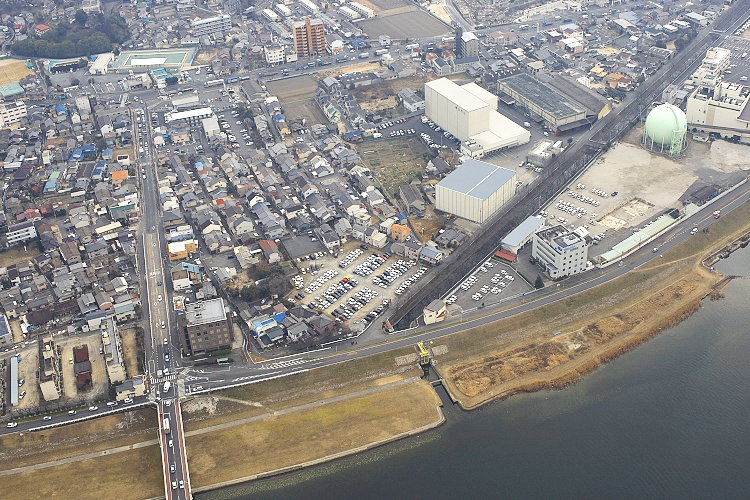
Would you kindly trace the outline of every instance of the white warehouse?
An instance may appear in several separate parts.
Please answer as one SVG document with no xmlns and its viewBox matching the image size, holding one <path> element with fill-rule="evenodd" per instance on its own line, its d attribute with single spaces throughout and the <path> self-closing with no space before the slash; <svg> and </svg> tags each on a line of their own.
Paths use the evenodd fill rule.
<svg viewBox="0 0 750 500">
<path fill-rule="evenodd" d="M 474 158 L 480 158 L 495 151 L 528 143 L 530 139 L 530 131 L 497 112 L 498 97 L 473 82 L 460 86 L 445 77 L 425 84 L 425 115 L 462 142 L 462 151 Z"/>
<path fill-rule="evenodd" d="M 515 193 L 516 172 L 511 170 L 474 159 L 469 159 L 437 184 L 436 191 L 436 209 L 478 223 L 483 223 L 494 215 L 500 207 L 506 203 Z"/>
</svg>

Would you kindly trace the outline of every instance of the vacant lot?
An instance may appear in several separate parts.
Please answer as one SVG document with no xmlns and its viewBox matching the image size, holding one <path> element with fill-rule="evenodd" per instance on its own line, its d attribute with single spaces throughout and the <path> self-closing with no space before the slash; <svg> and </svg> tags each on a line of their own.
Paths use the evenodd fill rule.
<svg viewBox="0 0 750 500">
<path fill-rule="evenodd" d="M 32 74 L 32 70 L 28 68 L 24 60 L 9 59 L 0 60 L 0 85 L 4 85 L 16 82 L 18 82 L 25 77 Z"/>
<path fill-rule="evenodd" d="M 288 121 L 301 118 L 306 118 L 308 126 L 314 124 L 320 124 L 327 125 L 328 121 L 313 98 L 288 103 L 284 105 L 284 113 Z"/>
<path fill-rule="evenodd" d="M 65 499 L 88 500 L 115 499 L 122 500 L 139 500 L 157 497 L 164 494 L 160 451 L 157 444 L 151 446 L 76 462 L 0 477 L 0 486 L 7 496 L 16 500 Z"/>
<path fill-rule="evenodd" d="M 14 264 L 25 263 L 40 254 L 36 246 L 31 246 L 26 249 L 22 247 L 17 247 L 9 249 L 0 253 L 0 267 L 7 267 Z"/>
<path fill-rule="evenodd" d="M 451 30 L 444 24 L 428 14 L 420 10 L 406 12 L 390 15 L 381 16 L 360 22 L 359 26 L 372 37 L 376 37 L 381 34 L 385 34 L 395 39 L 417 38 L 438 36 L 446 33 Z"/>
<path fill-rule="evenodd" d="M 416 178 L 420 179 L 427 162 L 425 158 L 429 151 L 417 137 L 401 137 L 399 138 L 364 143 L 357 146 L 358 151 L 365 162 L 375 175 L 375 179 L 382 186 L 386 195 L 394 197 L 397 193 L 399 186 L 409 182 Z"/>
<path fill-rule="evenodd" d="M 89 401 L 106 396 L 108 392 L 109 381 L 103 357 L 99 352 L 102 347 L 101 337 L 95 336 L 90 336 L 86 338 L 71 338 L 59 341 L 58 344 L 61 348 L 61 358 L 63 379 L 64 397 L 69 398 L 80 396 Z M 73 358 L 73 348 L 82 345 L 87 345 L 91 369 L 92 387 L 84 392 L 80 392 L 77 387 L 74 371 L 74 364 L 70 362 Z"/>
<path fill-rule="evenodd" d="M 120 330 L 123 348 L 123 352 L 128 378 L 142 373 L 141 367 L 138 360 L 143 358 L 143 354 L 137 343 L 136 328 L 127 328 L 129 329 Z"/>
<path fill-rule="evenodd" d="M 440 399 L 428 382 L 419 380 L 401 385 L 387 387 L 347 399 L 256 420 L 252 422 L 190 436 L 186 439 L 193 485 L 199 487 L 261 474 L 311 462 L 335 458 L 367 446 L 404 436 L 410 431 L 441 423 L 443 418 L 439 409 Z"/>
<path fill-rule="evenodd" d="M 319 83 L 313 78 L 307 75 L 302 76 L 271 81 L 266 84 L 269 93 L 276 96 L 283 106 L 299 101 L 303 101 L 312 98 Z"/>
</svg>

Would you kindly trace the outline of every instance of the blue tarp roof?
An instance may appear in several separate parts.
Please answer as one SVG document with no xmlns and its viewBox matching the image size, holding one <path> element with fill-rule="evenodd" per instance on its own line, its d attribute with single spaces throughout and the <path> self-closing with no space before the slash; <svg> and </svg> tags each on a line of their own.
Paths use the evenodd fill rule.
<svg viewBox="0 0 750 500">
<path fill-rule="evenodd" d="M 279 323 L 283 322 L 284 318 L 285 320 L 287 316 L 287 314 L 283 312 L 280 312 L 273 315 L 274 319 Z"/>
</svg>

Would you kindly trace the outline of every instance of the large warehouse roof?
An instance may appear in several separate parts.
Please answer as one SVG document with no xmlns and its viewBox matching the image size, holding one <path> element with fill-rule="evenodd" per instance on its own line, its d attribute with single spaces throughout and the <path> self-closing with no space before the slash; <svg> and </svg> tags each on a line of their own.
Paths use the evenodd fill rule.
<svg viewBox="0 0 750 500">
<path fill-rule="evenodd" d="M 483 200 L 487 199 L 515 176 L 515 172 L 511 170 L 474 159 L 469 159 L 461 165 L 449 175 L 440 181 L 439 185 L 445 188 L 471 196 Z"/>
<path fill-rule="evenodd" d="M 504 86 L 521 95 L 555 117 L 559 120 L 585 111 L 582 107 L 554 89 L 525 73 L 518 73 L 518 74 L 499 80 L 500 88 Z"/>
<path fill-rule="evenodd" d="M 440 78 L 426 83 L 424 87 L 429 88 L 442 95 L 461 108 L 467 111 L 472 111 L 487 106 L 486 102 L 472 93 L 458 85 L 454 82 L 446 78 Z"/>
</svg>

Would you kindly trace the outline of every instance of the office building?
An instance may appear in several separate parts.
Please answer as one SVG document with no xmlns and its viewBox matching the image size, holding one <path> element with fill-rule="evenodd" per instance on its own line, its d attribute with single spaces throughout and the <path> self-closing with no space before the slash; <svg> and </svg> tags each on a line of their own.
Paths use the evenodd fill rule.
<svg viewBox="0 0 750 500">
<path fill-rule="evenodd" d="M 530 131 L 497 112 L 498 97 L 473 82 L 460 86 L 445 77 L 425 83 L 425 115 L 445 130 L 463 142 L 461 151 L 474 158 L 479 158 L 501 149 L 529 143 Z"/>
<path fill-rule="evenodd" d="M 532 256 L 544 271 L 553 279 L 569 276 L 585 271 L 587 266 L 588 249 L 591 239 L 583 228 L 572 231 L 561 225 L 557 225 L 535 233 L 533 237 Z"/>
<path fill-rule="evenodd" d="M 232 321 L 226 309 L 222 297 L 188 304 L 185 308 L 184 312 L 178 316 L 181 333 L 181 341 L 185 354 L 190 355 L 231 348 L 232 342 Z"/>
<path fill-rule="evenodd" d="M 6 102 L 0 103 L 0 128 L 6 128 L 18 123 L 27 116 L 27 109 L 25 103 L 22 101 L 17 101 L 13 102 Z"/>
<path fill-rule="evenodd" d="M 308 17 L 303 21 L 295 22 L 293 26 L 294 34 L 293 32 L 295 49 L 298 56 L 315 56 L 322 55 L 327 53 L 327 41 L 325 35 L 324 23 L 318 19 L 312 19 Z"/>
<path fill-rule="evenodd" d="M 469 159 L 436 185 L 436 209 L 478 223 L 483 223 L 494 215 L 500 207 L 510 199 L 515 192 L 516 173 L 511 170 L 474 159 Z"/>
<path fill-rule="evenodd" d="M 220 35 L 222 36 L 231 29 L 231 19 L 229 15 L 224 14 L 222 15 L 216 16 L 203 19 L 199 19 L 192 21 L 193 34 L 198 37 L 203 36 L 216 35 Z"/>
</svg>

